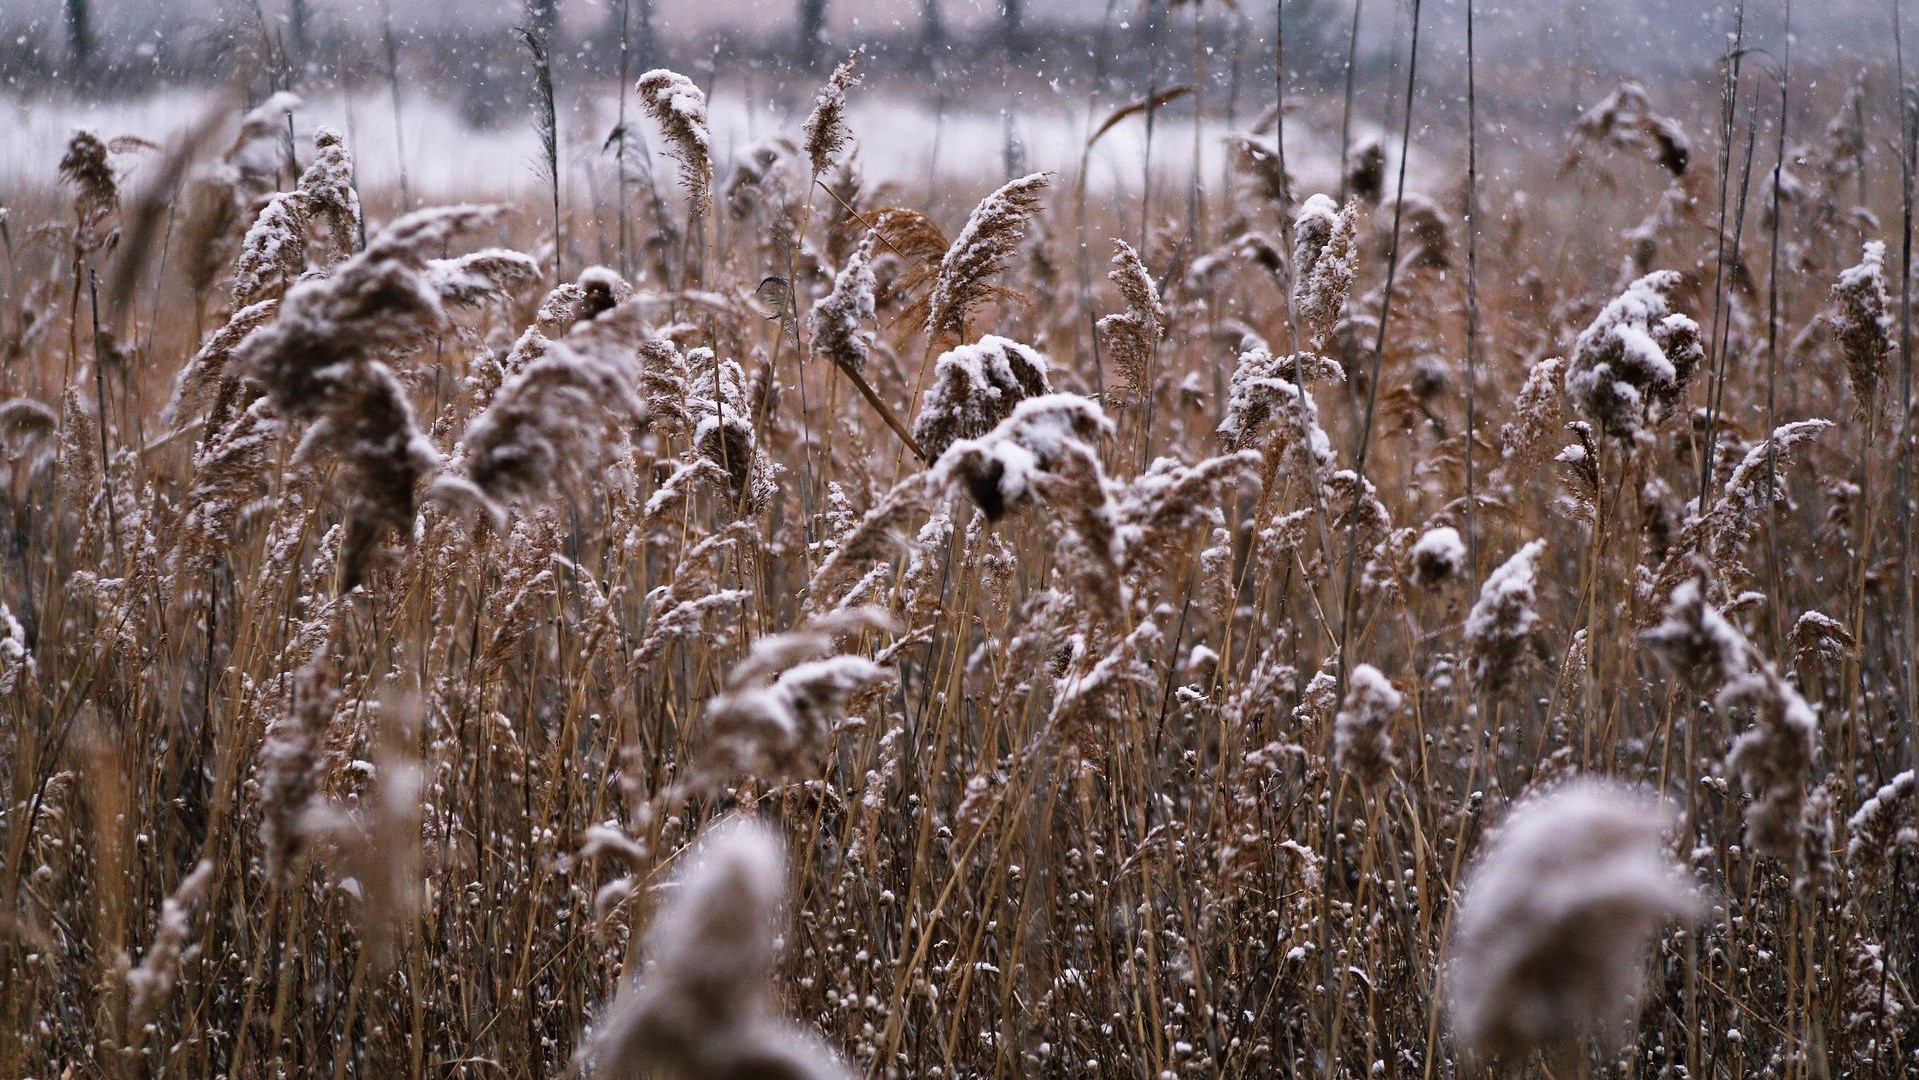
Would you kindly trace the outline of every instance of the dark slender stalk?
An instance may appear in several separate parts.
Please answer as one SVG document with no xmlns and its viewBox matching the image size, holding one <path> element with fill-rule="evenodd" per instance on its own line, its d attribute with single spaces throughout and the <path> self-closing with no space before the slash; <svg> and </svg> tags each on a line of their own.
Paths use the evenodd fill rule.
<svg viewBox="0 0 1919 1080">
<path fill-rule="evenodd" d="M 1900 107 L 1902 204 L 1900 314 L 1901 406 L 1895 488 L 1896 533 L 1899 538 L 1901 566 L 1911 567 L 1912 549 L 1911 493 L 1913 381 L 1912 346 L 1912 298 L 1915 173 L 1919 171 L 1919 106 L 1906 85 L 1899 0 L 1893 0 L 1893 30 Z M 1919 687 L 1914 672 L 1915 589 L 1911 573 L 1901 574 L 1901 650 L 1906 716 L 1919 715 Z"/>
<path fill-rule="evenodd" d="M 1713 322 L 1709 343 L 1713 351 L 1707 390 L 1708 406 L 1704 447 L 1701 454 L 1698 505 L 1701 512 L 1709 504 L 1713 479 L 1713 460 L 1720 386 L 1724 373 L 1724 336 L 1729 320 L 1726 304 L 1727 267 L 1726 220 L 1739 81 L 1744 55 L 1743 35 L 1745 10 L 1744 0 L 1740 0 L 1736 11 L 1733 44 L 1727 59 L 1727 76 L 1722 88 L 1720 179 L 1716 242 Z M 1736 239 L 1730 256 L 1737 258 L 1738 247 Z"/>
<path fill-rule="evenodd" d="M 1467 274 L 1466 423 L 1464 453 L 1466 506 L 1464 516 L 1468 557 L 1468 580 L 1473 594 L 1478 589 L 1475 474 L 1476 388 L 1479 353 L 1480 312 L 1477 285 L 1477 240 L 1479 219 L 1476 90 L 1475 13 L 1474 0 L 1467 0 L 1466 8 L 1468 169 L 1467 174 Z"/>
<path fill-rule="evenodd" d="M 1778 330 L 1779 318 L 1779 240 L 1783 225 L 1781 185 L 1790 106 L 1791 0 L 1785 0 L 1785 28 L 1780 88 L 1780 112 L 1776 141 L 1776 157 L 1772 180 L 1769 250 L 1767 369 L 1766 403 L 1768 442 L 1765 496 L 1767 512 L 1768 603 L 1774 613 L 1770 622 L 1774 651 L 1780 644 L 1776 492 L 1777 476 L 1777 449 L 1769 434 L 1778 427 L 1777 405 Z"/>
<path fill-rule="evenodd" d="M 402 122 L 401 94 L 398 70 L 398 50 L 393 31 L 390 0 L 382 0 L 382 26 L 384 53 L 387 72 L 394 128 L 395 147 L 402 212 L 411 207 Z"/>
<path fill-rule="evenodd" d="M 1351 148 L 1351 127 L 1355 94 L 1356 55 L 1363 4 L 1363 0 L 1355 0 L 1351 24 L 1345 70 L 1344 100 L 1342 112 L 1340 154 L 1337 164 L 1339 174 L 1338 202 L 1344 206 L 1348 193 L 1348 183 L 1346 161 Z"/>
<path fill-rule="evenodd" d="M 1397 277 L 1407 159 L 1410 142 L 1417 77 L 1421 0 L 1414 0 L 1411 14 L 1412 27 L 1398 176 L 1396 183 L 1394 212 L 1380 316 L 1368 381 L 1366 401 L 1354 464 L 1362 498 L 1372 440 L 1379 379 Z M 1338 697 L 1343 700 L 1346 690 L 1358 554 L 1356 549 L 1359 514 L 1354 513 L 1348 523 L 1346 564 L 1339 616 L 1340 622 L 1337 674 Z"/>
</svg>

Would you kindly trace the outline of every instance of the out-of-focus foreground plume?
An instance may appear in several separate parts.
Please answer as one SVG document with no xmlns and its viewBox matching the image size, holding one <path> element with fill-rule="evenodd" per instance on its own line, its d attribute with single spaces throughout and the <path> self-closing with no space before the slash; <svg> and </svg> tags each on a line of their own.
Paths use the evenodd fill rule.
<svg viewBox="0 0 1919 1080">
<path fill-rule="evenodd" d="M 1534 1051 L 1565 1052 L 1588 1036 L 1617 1040 L 1632 1020 L 1644 983 L 1650 940 L 1665 924 L 1691 921 L 1701 914 L 1702 900 L 1666 848 L 1672 813 L 1649 797 L 1613 783 L 1579 780 L 1519 803 L 1494 833 L 1467 878 L 1456 914 L 1444 980 L 1447 1009 L 1455 1035 L 1473 1054 L 1502 1058 L 1515 1069 Z"/>
<path fill-rule="evenodd" d="M 769 830 L 750 819 L 738 818 L 708 827 L 671 886 L 647 933 L 645 970 L 629 975 L 598 1023 L 588 1050 L 595 1075 L 615 1080 L 636 1080 L 657 1070 L 684 1080 L 849 1080 L 851 1074 L 818 1036 L 783 1017 L 772 977 L 779 950 L 777 924 L 787 889 L 788 869 L 783 845 Z"/>
</svg>

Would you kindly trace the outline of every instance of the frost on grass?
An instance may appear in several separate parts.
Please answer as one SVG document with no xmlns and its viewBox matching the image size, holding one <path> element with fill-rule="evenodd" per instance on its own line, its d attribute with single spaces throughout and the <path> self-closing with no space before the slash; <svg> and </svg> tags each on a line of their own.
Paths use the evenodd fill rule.
<svg viewBox="0 0 1919 1080">
<path fill-rule="evenodd" d="M 1701 914 L 1701 900 L 1667 850 L 1664 836 L 1673 823 L 1669 811 L 1641 794 L 1611 783 L 1574 781 L 1515 807 L 1469 872 L 1459 904 L 1443 980 L 1447 1009 L 1455 1034 L 1470 1052 L 1518 1066 L 1532 1051 L 1565 1052 L 1592 1034 L 1610 1041 L 1624 1035 L 1636 1011 L 1652 936 L 1671 921 L 1689 921 Z"/>
<path fill-rule="evenodd" d="M 767 828 L 745 818 L 710 827 L 673 885 L 646 936 L 646 967 L 624 983 L 598 1022 L 585 1052 L 597 1066 L 593 1075 L 630 1080 L 659 1071 L 684 1080 L 769 1078 L 832 1080 L 851 1075 L 817 1035 L 782 1016 L 773 979 L 780 938 L 777 922 L 787 889 L 788 867 L 783 845 Z"/>
</svg>

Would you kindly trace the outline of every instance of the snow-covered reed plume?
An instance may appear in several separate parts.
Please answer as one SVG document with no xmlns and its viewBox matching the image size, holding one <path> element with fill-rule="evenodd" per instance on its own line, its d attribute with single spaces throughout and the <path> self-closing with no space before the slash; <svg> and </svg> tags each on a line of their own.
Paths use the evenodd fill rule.
<svg viewBox="0 0 1919 1080">
<path fill-rule="evenodd" d="M 1568 1051 L 1588 1036 L 1617 1037 L 1631 1023 L 1643 985 L 1651 937 L 1670 921 L 1693 921 L 1701 912 L 1701 899 L 1668 851 L 1664 836 L 1673 823 L 1669 810 L 1643 795 L 1617 784 L 1577 780 L 1516 806 L 1470 871 L 1457 909 L 1443 983 L 1452 1029 L 1469 1053 L 1503 1058 L 1516 1069 L 1532 1051 Z"/>
<path fill-rule="evenodd" d="M 609 448 L 619 444 L 622 428 L 642 423 L 647 411 L 637 392 L 639 381 L 637 346 L 644 333 L 639 314 L 640 299 L 634 298 L 575 323 L 560 339 L 547 341 L 539 356 L 506 381 L 486 409 L 470 424 L 462 441 L 466 449 L 464 472 L 490 503 L 524 502 L 540 498 L 569 479 L 589 476 L 604 463 Z M 611 293 L 612 287 L 600 279 L 612 272 L 592 267 L 581 276 L 583 295 L 592 295 L 596 288 Z"/>
<path fill-rule="evenodd" d="M 279 294 L 304 272 L 306 263 L 306 235 L 309 223 L 306 197 L 301 191 L 280 192 L 268 200 L 242 238 L 240 251 L 231 279 L 230 296 L 233 309 L 242 309 Z"/>
<path fill-rule="evenodd" d="M 107 221 L 118 211 L 120 204 L 119 185 L 109 158 L 109 146 L 95 132 L 81 128 L 71 135 L 59 165 L 60 179 L 73 188 L 73 207 L 77 231 L 74 240 L 76 252 L 88 252 L 106 241 Z"/>
<path fill-rule="evenodd" d="M 1376 667 L 1364 663 L 1354 666 L 1349 675 L 1346 697 L 1334 721 L 1334 764 L 1340 771 L 1349 775 L 1364 789 L 1374 789 L 1389 781 L 1398 765 L 1391 736 L 1391 727 L 1403 703 L 1402 695 Z"/>
<path fill-rule="evenodd" d="M 1295 219 L 1294 276 L 1292 298 L 1294 317 L 1299 321 L 1314 349 L 1322 348 L 1345 306 L 1354 283 L 1357 203 L 1350 200 L 1343 209 L 1324 193 L 1316 193 L 1302 205 Z"/>
<path fill-rule="evenodd" d="M 1108 277 L 1118 288 L 1126 303 L 1125 312 L 1105 316 L 1098 320 L 1096 328 L 1115 374 L 1114 400 L 1123 402 L 1135 400 L 1148 390 L 1146 383 L 1153 353 L 1170 330 L 1168 313 L 1161 302 L 1156 285 L 1136 251 L 1126 241 L 1114 239 L 1115 252 Z"/>
<path fill-rule="evenodd" d="M 1427 530 L 1420 535 L 1410 551 L 1412 581 L 1422 589 L 1436 589 L 1459 574 L 1467 561 L 1467 550 L 1456 528 L 1449 526 L 1439 526 Z"/>
<path fill-rule="evenodd" d="M 262 816 L 261 833 L 269 875 L 284 878 L 290 874 L 306 840 L 300 823 L 312 806 L 321 785 L 326 736 L 340 698 L 338 675 L 327 645 L 323 645 L 293 677 L 290 706 L 269 724 L 258 753 L 257 769 Z"/>
<path fill-rule="evenodd" d="M 1537 561 L 1547 545 L 1544 539 L 1536 539 L 1524 545 L 1487 577 L 1465 623 L 1464 633 L 1469 679 L 1475 688 L 1495 698 L 1514 682 L 1525 659 L 1539 618 L 1537 611 Z"/>
<path fill-rule="evenodd" d="M 810 764 L 853 703 L 892 682 L 893 673 L 864 657 L 832 653 L 842 637 L 888 626 L 885 616 L 875 609 L 838 610 L 808 620 L 792 631 L 759 639 L 728 673 L 725 689 L 706 704 L 713 752 L 724 766 L 766 779 L 783 778 Z"/>
<path fill-rule="evenodd" d="M 960 439 L 948 445 L 931 471 L 954 486 L 970 494 L 989 520 L 997 520 L 1025 504 L 1048 497 L 1062 478 L 1076 485 L 1087 478 L 1086 471 L 1100 469 L 1096 441 L 1111 434 L 1114 426 L 1093 401 L 1076 395 L 1059 393 L 1020 400 L 1009 416 L 978 438 Z M 1103 496 L 1103 489 L 1096 485 L 1093 490 Z"/>
<path fill-rule="evenodd" d="M 1653 110 L 1646 89 L 1638 82 L 1626 82 L 1577 119 L 1573 131 L 1573 141 L 1566 164 L 1567 169 L 1578 162 L 1587 146 L 1598 144 L 1623 149 L 1636 149 L 1650 154 L 1656 162 L 1676 179 L 1684 176 L 1690 164 L 1691 150 L 1689 141 L 1676 121 Z"/>
<path fill-rule="evenodd" d="M 1241 353 L 1228 385 L 1228 401 L 1217 433 L 1229 447 L 1258 449 L 1267 456 L 1269 467 L 1276 469 L 1289 452 L 1296 454 L 1304 475 L 1325 478 L 1337 465 L 1332 444 L 1321 424 L 1319 409 L 1311 393 L 1294 380 L 1343 382 L 1344 372 L 1336 363 L 1312 353 L 1276 356 L 1263 346 L 1255 346 Z"/>
<path fill-rule="evenodd" d="M 872 333 L 861 328 L 874 317 L 876 284 L 873 268 L 874 241 L 870 235 L 852 253 L 836 275 L 833 290 L 814 305 L 809 318 L 814 348 L 844 370 L 856 374 L 863 373 L 872 347 Z"/>
<path fill-rule="evenodd" d="M 163 902 L 152 942 L 139 963 L 125 974 L 128 993 L 126 1032 L 137 1044 L 144 1028 L 153 1020 L 176 984 L 182 964 L 192 938 L 192 912 L 205 893 L 213 877 L 213 862 L 202 859 Z"/>
<path fill-rule="evenodd" d="M 846 93 L 862 81 L 856 69 L 865 49 L 861 47 L 854 50 L 834 71 L 817 95 L 814 106 L 803 126 L 803 144 L 815 178 L 826 173 L 852 136 L 846 120 Z"/>
<path fill-rule="evenodd" d="M 941 355 L 936 361 L 931 385 L 927 388 L 912 429 L 913 437 L 930 458 L 939 458 L 955 441 L 980 437 L 1010 416 L 1022 401 L 1052 393 L 1047 357 L 1023 343 L 989 334 L 976 343 L 961 345 Z"/>
<path fill-rule="evenodd" d="M 748 819 L 735 819 L 709 827 L 648 929 L 646 968 L 623 984 L 596 1026 L 586 1052 L 597 1067 L 592 1074 L 627 1080 L 659 1071 L 688 1080 L 697 1078 L 833 1080 L 851 1075 L 817 1035 L 782 1016 L 771 975 L 779 953 L 778 919 L 787 889 L 788 870 L 783 845 L 768 829 Z"/>
<path fill-rule="evenodd" d="M 1833 426 L 1829 420 L 1809 419 L 1783 424 L 1745 454 L 1725 482 L 1720 494 L 1706 512 L 1691 519 L 1670 547 L 1655 578 L 1654 595 L 1667 597 L 1679 583 L 1697 575 L 1697 559 L 1705 560 L 1713 580 L 1721 590 L 1731 590 L 1751 576 L 1740 558 L 1769 495 L 1775 499 L 1785 499 L 1785 484 L 1767 485 L 1768 465 L 1784 467 L 1796 447 Z"/>
<path fill-rule="evenodd" d="M 299 180 L 298 189 L 304 197 L 310 221 L 323 224 L 332 249 L 324 263 L 330 265 L 351 256 L 359 247 L 363 225 L 362 214 L 354 179 L 353 161 L 340 132 L 323 124 L 316 128 L 313 137 L 315 156 Z"/>
<path fill-rule="evenodd" d="M 1848 377 L 1860 414 L 1870 411 L 1877 400 L 1878 387 L 1893 348 L 1892 331 L 1894 323 L 1885 279 L 1885 245 L 1881 240 L 1864 243 L 1860 263 L 1842 272 L 1831 293 L 1836 309 L 1829 318 L 1847 368 Z"/>
<path fill-rule="evenodd" d="M 1677 402 L 1705 357 L 1699 326 L 1690 317 L 1669 311 L 1667 295 L 1681 280 L 1675 271 L 1656 271 L 1635 281 L 1619 296 L 1609 303 L 1575 341 L 1565 377 L 1566 389 L 1579 411 L 1616 437 L 1632 437 Z"/>
<path fill-rule="evenodd" d="M 24 627 L 5 604 L 0 601 L 0 698 L 10 694 L 17 689 L 30 685 L 36 670 L 36 664 L 30 649 Z"/>
<path fill-rule="evenodd" d="M 1046 173 L 1034 173 L 1008 182 L 981 201 L 942 258 L 928 300 L 926 331 L 936 339 L 949 334 L 963 337 L 967 313 L 976 304 L 997 293 L 989 280 L 1007 267 L 1018 252 L 1028 218 L 1040 209 L 1040 198 L 1050 182 Z"/>
<path fill-rule="evenodd" d="M 1696 577 L 1681 583 L 1669 597 L 1662 621 L 1641 636 L 1641 642 L 1675 674 L 1701 689 L 1720 686 L 1749 672 L 1756 654 L 1744 634 L 1728 622 L 1720 611 L 1706 599 L 1704 582 Z"/>
<path fill-rule="evenodd" d="M 690 78 L 667 69 L 653 69 L 640 77 L 637 88 L 647 112 L 661 129 L 670 155 L 679 163 L 681 179 L 695 215 L 704 216 L 710 208 L 713 166 L 706 96 Z"/>
<path fill-rule="evenodd" d="M 1919 852 L 1919 777 L 1910 769 L 1896 775 L 1862 803 L 1847 824 L 1847 862 L 1872 879 L 1895 851 L 1902 848 Z"/>
<path fill-rule="evenodd" d="M 1801 832 L 1818 744 L 1817 714 L 1798 692 L 1770 663 L 1760 660 L 1744 673 L 1728 682 L 1718 695 L 1717 705 L 1730 715 L 1750 714 L 1753 726 L 1734 741 L 1725 761 L 1753 797 L 1744 814 L 1748 844 L 1759 853 L 1774 856 L 1803 872 Z"/>
</svg>

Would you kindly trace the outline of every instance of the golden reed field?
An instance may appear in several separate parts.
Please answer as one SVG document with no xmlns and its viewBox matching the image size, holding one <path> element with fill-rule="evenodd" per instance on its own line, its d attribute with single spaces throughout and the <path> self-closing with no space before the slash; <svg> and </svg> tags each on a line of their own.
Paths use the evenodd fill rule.
<svg viewBox="0 0 1919 1080">
<path fill-rule="evenodd" d="M 1903 1077 L 1919 1070 L 1913 979 L 1919 938 L 1912 242 L 1919 113 L 1901 44 L 1817 69 L 1739 39 L 1698 78 L 1585 85 L 1580 111 L 1487 150 L 1480 92 L 1524 93 L 1492 58 L 1443 72 L 1412 48 L 1368 83 L 1368 129 L 1338 91 L 1238 82 L 1232 134 L 1203 70 L 1090 102 L 1070 167 L 986 182 L 869 183 L 852 102 L 890 91 L 857 50 L 801 88 L 792 123 L 750 145 L 708 116 L 714 77 L 633 66 L 599 95 L 619 115 L 590 198 L 569 182 L 564 49 L 525 31 L 537 159 L 465 163 L 522 177 L 510 202 L 425 199 L 356 180 L 356 143 L 286 93 L 213 105 L 177 133 L 72 131 L 52 181 L 8 189 L 0 331 L 0 1077 L 62 1078 L 1605 1077 Z M 1088 182 L 1093 149 L 1165 115 L 1189 122 L 1121 185 Z M 1440 115 L 1422 88 L 1438 77 L 1468 92 Z M 1335 146 L 1309 171 L 1286 153 Z"/>
</svg>

